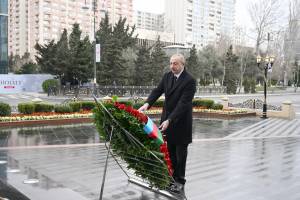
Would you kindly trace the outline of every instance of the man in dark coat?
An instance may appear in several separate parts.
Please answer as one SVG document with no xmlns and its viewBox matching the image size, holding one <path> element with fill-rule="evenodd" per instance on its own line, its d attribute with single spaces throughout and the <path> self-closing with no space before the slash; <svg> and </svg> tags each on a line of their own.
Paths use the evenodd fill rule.
<svg viewBox="0 0 300 200">
<path fill-rule="evenodd" d="M 143 111 L 149 109 L 158 98 L 163 94 L 165 95 L 165 99 L 161 121 L 160 130 L 163 131 L 166 136 L 168 148 L 174 171 L 173 176 L 175 183 L 170 187 L 171 191 L 179 193 L 184 191 L 185 177 L 185 172 L 188 146 L 192 141 L 192 102 L 196 89 L 196 80 L 184 69 L 185 60 L 182 54 L 174 54 L 170 60 L 170 72 L 164 74 L 164 75 L 158 86 L 152 91 L 145 103 L 138 111 Z"/>
</svg>

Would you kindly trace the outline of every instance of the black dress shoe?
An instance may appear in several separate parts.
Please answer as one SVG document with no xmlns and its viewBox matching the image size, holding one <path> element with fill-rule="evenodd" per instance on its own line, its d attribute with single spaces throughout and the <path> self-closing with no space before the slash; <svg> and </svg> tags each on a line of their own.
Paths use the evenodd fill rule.
<svg viewBox="0 0 300 200">
<path fill-rule="evenodd" d="M 179 183 L 174 183 L 170 188 L 169 186 L 169 191 L 173 193 L 180 194 L 184 194 L 184 185 Z"/>
</svg>

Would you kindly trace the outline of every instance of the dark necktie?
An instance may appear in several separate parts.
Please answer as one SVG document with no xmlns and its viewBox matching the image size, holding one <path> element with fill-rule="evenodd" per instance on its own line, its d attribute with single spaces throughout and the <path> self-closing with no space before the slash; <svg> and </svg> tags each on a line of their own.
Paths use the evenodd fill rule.
<svg viewBox="0 0 300 200">
<path fill-rule="evenodd" d="M 172 80 L 172 87 L 170 88 L 173 88 L 174 87 L 177 80 L 177 78 L 174 74 Z"/>
</svg>

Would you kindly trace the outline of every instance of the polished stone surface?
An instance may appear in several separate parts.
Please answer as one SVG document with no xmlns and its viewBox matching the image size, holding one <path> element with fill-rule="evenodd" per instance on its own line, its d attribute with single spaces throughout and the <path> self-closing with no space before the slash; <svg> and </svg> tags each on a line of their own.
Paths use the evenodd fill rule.
<svg viewBox="0 0 300 200">
<path fill-rule="evenodd" d="M 28 146 L 43 145 L 51 145 L 74 144 L 86 144 L 97 143 L 101 142 L 99 139 L 98 134 L 94 125 L 90 123 L 85 124 L 62 125 L 58 126 L 43 126 L 14 128 L 0 127 L 0 147 Z M 251 117 L 253 118 L 245 118 L 233 120 L 204 119 L 195 119 L 193 129 L 193 139 L 206 138 L 218 138 L 226 136 L 242 128 L 255 123 L 262 120 L 259 118 Z"/>
<path fill-rule="evenodd" d="M 242 199 L 249 200 L 300 200 L 300 151 L 299 120 L 290 121 L 278 119 L 258 120 L 259 121 L 255 124 L 237 120 L 235 126 L 231 125 L 231 121 L 226 122 L 218 121 L 200 120 L 195 123 L 207 131 L 211 127 L 211 134 L 218 134 L 213 137 L 209 135 L 197 138 L 189 148 L 187 168 L 187 181 L 185 189 L 188 200 L 238 200 Z M 31 145 L 23 146 L 20 142 L 15 146 L 5 144 L 0 149 L 0 160 L 7 161 L 0 164 L 0 175 L 1 179 L 17 189 L 26 196 L 33 200 L 56 199 L 67 200 L 71 199 L 82 200 L 88 199 L 93 200 L 99 199 L 100 189 L 106 152 L 104 144 L 96 143 L 97 138 L 95 134 L 91 143 L 75 144 L 76 137 L 68 136 L 70 140 L 59 138 L 65 144 L 57 143 L 53 145 L 40 145 L 43 143 L 28 143 Z M 135 185 L 127 182 L 127 178 L 113 159 L 110 159 L 104 194 L 104 199 L 137 200 L 163 200 L 167 198 Z M 221 123 L 225 129 L 235 127 L 231 135 L 217 131 Z M 24 185 L 23 181 L 29 178 L 36 178 L 40 182 L 32 185 Z M 64 133 L 73 132 L 71 127 L 65 127 Z M 10 169 L 19 169 L 20 172 L 13 173 Z M 82 135 L 85 131 L 75 127 Z M 202 129 L 196 127 L 195 132 Z M 51 140 L 47 137 L 46 141 Z"/>
</svg>

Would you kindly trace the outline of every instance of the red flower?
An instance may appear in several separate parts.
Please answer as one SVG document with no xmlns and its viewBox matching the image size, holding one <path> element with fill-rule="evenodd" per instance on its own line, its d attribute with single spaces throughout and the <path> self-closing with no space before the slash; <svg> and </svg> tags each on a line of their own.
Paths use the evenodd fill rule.
<svg viewBox="0 0 300 200">
<path fill-rule="evenodd" d="M 133 109 L 131 106 L 129 106 L 125 108 L 125 111 L 131 114 L 131 113 Z"/>
<path fill-rule="evenodd" d="M 118 107 L 119 109 L 123 110 L 127 107 L 123 104 L 120 104 Z"/>
<path fill-rule="evenodd" d="M 166 143 L 164 143 L 160 146 L 160 150 L 162 153 L 166 153 L 167 152 L 167 148 Z"/>
<path fill-rule="evenodd" d="M 147 116 L 146 116 L 142 113 L 138 112 L 136 117 L 137 117 L 138 120 L 142 123 L 147 123 L 148 119 Z"/>
<path fill-rule="evenodd" d="M 137 117 L 139 113 L 140 112 L 134 109 L 131 111 L 131 114 L 135 117 Z"/>
<path fill-rule="evenodd" d="M 116 107 L 117 107 L 121 104 L 119 102 L 115 102 L 114 105 Z"/>
</svg>

